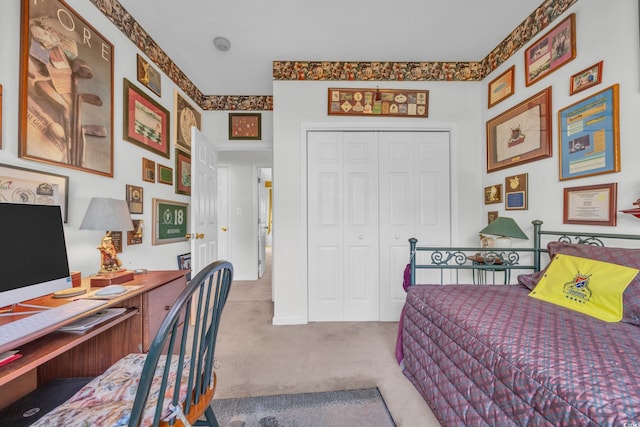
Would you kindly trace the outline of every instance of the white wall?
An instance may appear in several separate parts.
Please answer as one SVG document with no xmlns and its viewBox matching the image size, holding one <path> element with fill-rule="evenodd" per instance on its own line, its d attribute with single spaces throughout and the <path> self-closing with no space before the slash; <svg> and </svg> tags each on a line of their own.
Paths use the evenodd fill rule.
<svg viewBox="0 0 640 427">
<path fill-rule="evenodd" d="M 406 128 L 413 129 L 444 129 L 451 130 L 453 241 L 476 242 L 483 195 L 478 191 L 482 174 L 477 161 L 482 155 L 483 136 L 480 122 L 481 82 L 293 82 L 275 81 L 273 91 L 275 108 L 274 115 L 273 180 L 274 184 L 274 204 L 273 279 L 275 310 L 273 324 L 307 323 L 306 234 L 306 138 L 303 130 L 321 127 L 392 129 Z M 327 89 L 331 87 L 368 87 L 429 89 L 429 119 L 372 117 L 327 116 Z M 399 277 L 398 286 L 402 283 Z"/>
<path fill-rule="evenodd" d="M 81 271 L 84 277 L 98 271 L 100 259 L 96 247 L 104 233 L 99 231 L 77 230 L 91 197 L 98 196 L 124 199 L 126 183 L 144 187 L 144 214 L 131 216 L 135 219 L 143 219 L 145 224 L 143 244 L 130 246 L 123 242 L 123 253 L 119 255 L 126 268 L 177 269 L 176 255 L 190 251 L 190 244 L 182 242 L 155 246 L 151 246 L 152 220 L 152 197 L 185 202 L 189 201 L 188 197 L 176 194 L 173 186 L 142 181 L 141 158 L 145 157 L 175 169 L 175 156 L 173 146 L 171 150 L 171 158 L 167 159 L 123 140 L 122 135 L 122 82 L 124 77 L 141 87 L 136 78 L 136 53 L 140 52 L 126 37 L 91 4 L 85 0 L 68 0 L 67 3 L 114 45 L 114 121 L 113 125 L 114 141 L 114 177 L 110 178 L 97 175 L 18 158 L 18 113 L 20 21 L 20 1 L 3 1 L 0 5 L 0 38 L 2 45 L 0 52 L 0 82 L 3 86 L 2 133 L 3 146 L 0 152 L 0 163 L 69 176 L 69 222 L 64 226 L 71 270 Z M 162 79 L 162 97 L 158 98 L 148 90 L 143 89 L 166 108 L 173 111 L 174 84 L 163 74 Z"/>
<path fill-rule="evenodd" d="M 618 214 L 616 227 L 573 225 L 563 225 L 563 188 L 618 182 L 618 210 L 631 208 L 633 203 L 640 195 L 640 175 L 637 170 L 640 157 L 640 129 L 638 125 L 640 109 L 639 80 L 639 27 L 638 4 L 637 0 L 617 0 L 613 2 L 603 2 L 599 0 L 580 0 L 548 28 L 552 28 L 571 12 L 576 14 L 577 55 L 575 59 L 529 87 L 525 86 L 524 50 L 540 38 L 544 33 L 538 36 L 483 81 L 481 107 L 482 122 L 489 120 L 547 87 L 552 86 L 553 133 L 553 157 L 487 174 L 483 173 L 482 187 L 503 183 L 506 176 L 528 172 L 529 186 L 528 211 L 504 211 L 504 205 L 485 205 L 483 211 L 482 220 L 486 225 L 486 211 L 499 210 L 499 215 L 513 217 L 528 235 L 532 234 L 531 220 L 538 219 L 544 221 L 543 229 L 554 230 L 592 230 L 600 232 L 637 234 L 640 229 L 640 220 L 630 215 Z M 563 181 L 559 181 L 559 160 L 558 111 L 616 83 L 620 83 L 620 136 L 621 172 Z M 515 63 L 515 95 L 487 110 L 487 84 Z M 570 76 L 596 63 L 604 59 L 602 84 L 570 96 L 569 91 Z M 483 161 L 477 165 L 485 172 L 487 164 Z M 486 151 L 483 150 L 482 159 L 486 159 Z"/>
</svg>

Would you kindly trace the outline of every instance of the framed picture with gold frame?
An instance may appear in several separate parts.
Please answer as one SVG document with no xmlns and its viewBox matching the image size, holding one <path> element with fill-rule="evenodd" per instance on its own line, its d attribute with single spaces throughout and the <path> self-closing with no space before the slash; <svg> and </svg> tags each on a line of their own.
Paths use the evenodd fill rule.
<svg viewBox="0 0 640 427">
<path fill-rule="evenodd" d="M 158 96 L 161 96 L 161 76 L 160 72 L 156 69 L 147 61 L 139 54 L 137 54 L 137 80 L 148 88 Z"/>
<path fill-rule="evenodd" d="M 580 92 L 601 83 L 602 77 L 603 61 L 601 61 L 571 76 L 570 83 L 570 95 Z"/>
<path fill-rule="evenodd" d="M 126 200 L 129 207 L 129 212 L 132 214 L 143 214 L 143 187 L 126 184 Z"/>
<path fill-rule="evenodd" d="M 488 173 L 552 156 L 552 140 L 551 136 L 552 122 L 551 95 L 553 89 L 549 87 L 488 121 L 486 125 L 487 141 L 487 169 Z"/>
<path fill-rule="evenodd" d="M 490 186 L 484 188 L 484 204 L 496 204 L 502 202 L 502 184 L 498 184 Z"/>
<path fill-rule="evenodd" d="M 558 116 L 560 180 L 565 180 L 616 172 L 620 171 L 619 89 L 619 85 L 615 84 L 601 91 L 587 97 L 558 111 Z"/>
<path fill-rule="evenodd" d="M 188 240 L 187 235 L 189 228 L 189 207 L 188 203 L 153 198 L 152 202 L 153 210 L 153 222 L 152 245 L 155 245 L 178 242 L 183 242 Z"/>
<path fill-rule="evenodd" d="M 527 192 L 528 180 L 528 174 L 526 173 L 505 177 L 505 210 L 528 210 L 528 196 Z"/>
<path fill-rule="evenodd" d="M 514 84 L 515 78 L 515 65 L 512 66 L 488 84 L 488 108 L 490 108 L 509 97 L 515 93 L 515 88 Z"/>
<path fill-rule="evenodd" d="M 146 158 L 142 158 L 142 177 L 143 181 L 155 183 L 156 181 L 155 173 L 156 167 L 156 163 L 151 160 Z"/>
<path fill-rule="evenodd" d="M 173 168 L 157 163 L 157 181 L 162 184 L 173 185 Z"/>
<path fill-rule="evenodd" d="M 21 1 L 21 34 L 19 106 L 19 157 L 110 177 L 114 175 L 113 126 L 113 74 L 114 70 L 113 45 L 103 36 L 81 15 L 61 0 L 35 1 Z"/>
<path fill-rule="evenodd" d="M 617 221 L 617 183 L 609 183 L 577 187 L 564 188 L 564 196 L 563 224 L 570 224 L 615 226 Z"/>
<path fill-rule="evenodd" d="M 525 51 L 525 80 L 526 86 L 529 86 L 571 61 L 576 57 L 576 35 L 575 14 L 572 13 L 556 26 L 541 37 L 529 47 Z"/>
<path fill-rule="evenodd" d="M 143 91 L 124 77 L 123 82 L 123 138 L 130 142 L 166 158 L 170 157 L 169 133 L 170 127 L 170 112 Z"/>
<path fill-rule="evenodd" d="M 175 190 L 177 194 L 191 195 L 191 155 L 180 150 L 176 149 L 175 152 L 176 162 L 175 166 L 176 172 L 176 186 Z"/>
<path fill-rule="evenodd" d="M 174 90 L 174 115 L 175 119 L 174 132 L 175 137 L 174 140 L 176 145 L 183 150 L 190 152 L 191 148 L 191 127 L 194 126 L 201 131 L 201 113 L 194 107 L 176 90 Z"/>
</svg>

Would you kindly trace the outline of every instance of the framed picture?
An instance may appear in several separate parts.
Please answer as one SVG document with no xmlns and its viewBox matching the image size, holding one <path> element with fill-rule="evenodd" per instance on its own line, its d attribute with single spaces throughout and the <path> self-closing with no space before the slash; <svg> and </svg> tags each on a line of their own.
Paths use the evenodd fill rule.
<svg viewBox="0 0 640 427">
<path fill-rule="evenodd" d="M 137 54 L 137 80 L 154 93 L 158 96 L 161 96 L 161 76 L 160 72 L 156 69 L 147 61 L 139 54 Z"/>
<path fill-rule="evenodd" d="M 601 225 L 608 226 L 616 226 L 617 183 L 604 184 L 566 188 L 564 190 L 564 208 L 563 223 L 568 224 Z"/>
<path fill-rule="evenodd" d="M 61 0 L 22 1 L 19 107 L 19 157 L 111 177 L 114 171 L 113 160 L 113 45 L 91 26 L 83 17 Z"/>
<path fill-rule="evenodd" d="M 499 212 L 497 211 L 490 211 L 488 212 L 487 213 L 487 221 L 489 225 L 499 217 Z"/>
<path fill-rule="evenodd" d="M 502 202 L 502 184 L 493 185 L 485 188 L 484 191 L 484 204 L 494 204 Z"/>
<path fill-rule="evenodd" d="M 68 208 L 69 178 L 66 176 L 38 171 L 20 167 L 0 164 L 0 202 L 28 204 L 36 204 L 57 205 L 61 207 L 61 211 L 64 223 L 68 223 Z"/>
<path fill-rule="evenodd" d="M 131 214 L 143 214 L 143 189 L 142 187 L 126 184 L 126 200 Z"/>
<path fill-rule="evenodd" d="M 143 240 L 143 220 L 139 219 L 132 219 L 133 227 L 134 225 L 134 230 L 127 231 L 127 241 L 128 245 L 142 244 Z"/>
<path fill-rule="evenodd" d="M 132 83 L 125 78 L 123 86 L 123 138 L 126 140 L 162 156 L 168 158 L 170 157 L 169 145 L 170 115 L 169 111 L 152 99 Z"/>
<path fill-rule="evenodd" d="M 514 94 L 515 90 L 514 82 L 515 78 L 515 65 L 512 66 L 503 73 L 489 83 L 488 88 L 488 109 L 505 99 Z"/>
<path fill-rule="evenodd" d="M 142 177 L 143 181 L 151 182 L 156 183 L 155 172 L 156 166 L 155 162 L 151 160 L 146 158 L 142 158 Z"/>
<path fill-rule="evenodd" d="M 371 88 L 367 89 L 357 88 L 328 88 L 328 115 L 366 116 L 414 117 L 428 118 L 429 90 L 391 89 L 385 89 Z"/>
<path fill-rule="evenodd" d="M 229 113 L 229 140 L 261 140 L 261 113 Z"/>
<path fill-rule="evenodd" d="M 603 60 L 571 76 L 570 83 L 570 95 L 574 94 L 594 86 L 600 84 L 602 80 L 602 74 Z"/>
<path fill-rule="evenodd" d="M 529 86 L 576 58 L 575 15 L 575 14 L 571 14 L 525 50 L 525 79 L 526 86 Z"/>
<path fill-rule="evenodd" d="M 196 110 L 187 100 L 182 97 L 178 91 L 174 89 L 174 111 L 175 119 L 174 132 L 175 136 L 174 140 L 177 146 L 189 152 L 191 149 L 191 127 L 194 126 L 201 131 L 201 113 Z"/>
<path fill-rule="evenodd" d="M 558 111 L 558 124 L 560 151 L 559 159 L 560 163 L 560 180 L 565 180 L 620 171 L 619 126 L 619 85 L 616 84 Z"/>
<path fill-rule="evenodd" d="M 157 163 L 157 182 L 164 184 L 173 185 L 173 168 Z"/>
<path fill-rule="evenodd" d="M 155 245 L 187 241 L 188 225 L 189 215 L 187 203 L 165 200 L 153 198 L 153 225 L 152 244 Z"/>
<path fill-rule="evenodd" d="M 551 136 L 552 122 L 551 95 L 553 90 L 549 87 L 487 122 L 486 126 L 487 138 L 487 173 L 552 156 L 552 140 Z"/>
<path fill-rule="evenodd" d="M 522 174 L 505 177 L 505 210 L 526 210 L 528 197 L 527 193 L 528 177 L 528 173 Z"/>
<path fill-rule="evenodd" d="M 190 154 L 185 153 L 180 150 L 176 149 L 175 157 L 176 159 L 176 194 L 191 195 L 191 158 Z"/>
<path fill-rule="evenodd" d="M 191 253 L 186 253 L 177 256 L 178 268 L 180 270 L 191 270 Z"/>
</svg>

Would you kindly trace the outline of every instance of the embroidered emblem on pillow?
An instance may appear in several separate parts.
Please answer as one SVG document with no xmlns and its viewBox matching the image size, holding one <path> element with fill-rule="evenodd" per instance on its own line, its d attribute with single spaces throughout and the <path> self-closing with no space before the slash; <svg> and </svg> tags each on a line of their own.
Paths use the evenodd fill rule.
<svg viewBox="0 0 640 427">
<path fill-rule="evenodd" d="M 566 297 L 567 298 L 582 304 L 588 303 L 591 297 L 591 292 L 588 288 L 588 286 L 590 275 L 583 275 L 578 272 L 572 281 L 565 283 L 563 291 Z"/>
<path fill-rule="evenodd" d="M 623 294 L 625 289 L 635 277 L 639 270 L 625 266 L 568 255 L 557 254 L 553 259 L 535 288 L 528 296 L 558 305 L 610 322 L 617 322 L 621 320 L 623 315 Z"/>
</svg>

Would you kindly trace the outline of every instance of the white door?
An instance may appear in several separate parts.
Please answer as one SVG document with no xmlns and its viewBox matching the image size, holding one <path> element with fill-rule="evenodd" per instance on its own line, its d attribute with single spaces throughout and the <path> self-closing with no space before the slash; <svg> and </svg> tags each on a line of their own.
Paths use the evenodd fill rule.
<svg viewBox="0 0 640 427">
<path fill-rule="evenodd" d="M 379 168 L 380 190 L 380 321 L 397 321 L 399 317 L 406 295 L 402 287 L 403 271 L 409 260 L 409 237 L 415 237 L 424 244 L 450 246 L 450 220 L 449 133 L 441 131 L 437 132 L 423 132 L 380 132 L 380 164 Z M 439 278 L 427 276 L 437 274 L 437 270 L 430 271 L 422 270 L 417 277 L 417 283 L 439 283 Z M 429 263 L 426 259 L 418 263 Z"/>
<path fill-rule="evenodd" d="M 190 212 L 192 267 L 193 275 L 217 259 L 217 171 L 216 167 L 217 159 L 217 152 L 213 144 L 196 128 L 192 126 L 192 163 L 191 167 L 192 185 L 191 203 Z"/>
<path fill-rule="evenodd" d="M 378 259 L 378 191 L 377 168 L 378 158 L 377 137 L 375 132 L 309 132 L 308 139 L 308 264 L 309 321 L 347 320 L 371 321 L 379 319 L 379 279 L 377 267 Z"/>
<path fill-rule="evenodd" d="M 229 168 L 226 166 L 219 166 L 218 169 L 218 253 L 219 259 L 230 261 L 231 253 L 231 229 L 229 209 L 230 209 L 230 191 Z"/>
</svg>

